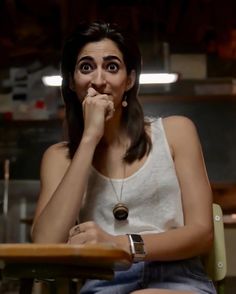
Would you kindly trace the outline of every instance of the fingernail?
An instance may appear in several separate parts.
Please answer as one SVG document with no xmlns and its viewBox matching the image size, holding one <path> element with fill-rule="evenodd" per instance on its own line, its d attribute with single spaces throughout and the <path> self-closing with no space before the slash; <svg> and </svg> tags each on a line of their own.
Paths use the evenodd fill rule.
<svg viewBox="0 0 236 294">
<path fill-rule="evenodd" d="M 93 96 L 96 95 L 96 90 L 94 88 L 90 87 L 89 87 L 87 91 L 87 95 Z"/>
</svg>

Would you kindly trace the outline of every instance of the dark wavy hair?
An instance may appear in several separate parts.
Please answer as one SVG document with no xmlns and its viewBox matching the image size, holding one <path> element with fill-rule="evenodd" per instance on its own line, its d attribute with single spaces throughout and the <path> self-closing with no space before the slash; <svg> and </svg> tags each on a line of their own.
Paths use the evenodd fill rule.
<svg viewBox="0 0 236 294">
<path fill-rule="evenodd" d="M 141 70 L 141 55 L 136 42 L 116 25 L 103 22 L 93 22 L 89 24 L 84 23 L 79 25 L 73 34 L 66 40 L 62 53 L 61 67 L 62 79 L 62 95 L 65 103 L 66 113 L 66 122 L 68 138 L 69 156 L 73 158 L 82 136 L 84 128 L 82 105 L 75 92 L 70 89 L 70 80 L 73 76 L 78 55 L 81 50 L 86 44 L 99 41 L 106 38 L 112 40 L 117 46 L 123 55 L 124 61 L 128 76 L 133 69 L 136 74 L 136 78 L 134 86 L 129 90 L 125 94 L 127 98 L 128 106 L 122 110 L 122 126 L 126 131 L 131 141 L 131 144 L 125 155 L 124 160 L 129 163 L 130 163 L 137 159 L 141 159 L 144 155 L 150 152 L 152 144 L 150 138 L 144 129 L 147 122 L 145 122 L 142 108 L 137 96 L 139 87 L 139 78 Z"/>
</svg>

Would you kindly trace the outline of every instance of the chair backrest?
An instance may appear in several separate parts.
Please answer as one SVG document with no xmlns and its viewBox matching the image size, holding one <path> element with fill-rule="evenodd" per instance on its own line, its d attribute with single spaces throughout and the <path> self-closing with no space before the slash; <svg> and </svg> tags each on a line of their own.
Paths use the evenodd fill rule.
<svg viewBox="0 0 236 294">
<path fill-rule="evenodd" d="M 223 216 L 221 207 L 217 204 L 213 204 L 213 209 L 214 231 L 214 240 L 213 247 L 211 251 L 207 257 L 206 256 L 205 263 L 206 269 L 208 274 L 214 282 L 218 282 L 224 279 L 225 278 L 227 269 L 226 256 L 225 244 L 224 231 Z"/>
</svg>

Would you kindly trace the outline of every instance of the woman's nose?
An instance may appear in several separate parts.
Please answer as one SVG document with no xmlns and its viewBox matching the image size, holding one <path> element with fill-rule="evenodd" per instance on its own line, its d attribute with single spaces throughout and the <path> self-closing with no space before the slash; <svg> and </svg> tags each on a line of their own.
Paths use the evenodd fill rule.
<svg viewBox="0 0 236 294">
<path fill-rule="evenodd" d="M 91 83 L 93 87 L 98 88 L 105 85 L 106 83 L 105 75 L 104 74 L 102 70 L 96 70 L 98 71 L 94 72 L 94 74 L 92 78 Z"/>
</svg>

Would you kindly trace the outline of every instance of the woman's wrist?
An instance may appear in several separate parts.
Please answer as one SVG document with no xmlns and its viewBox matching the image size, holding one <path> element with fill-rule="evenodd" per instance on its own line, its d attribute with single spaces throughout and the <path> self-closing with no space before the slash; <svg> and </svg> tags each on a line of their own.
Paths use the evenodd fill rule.
<svg viewBox="0 0 236 294">
<path fill-rule="evenodd" d="M 89 144 L 89 146 L 94 146 L 95 148 L 100 140 L 100 137 L 92 136 L 85 134 L 84 134 L 81 139 L 80 144 L 80 145 L 83 144 Z"/>
<path fill-rule="evenodd" d="M 130 247 L 129 239 L 127 235 L 119 235 L 114 237 L 114 242 L 117 247 L 122 249 L 123 250 L 124 250 L 130 254 L 131 254 Z"/>
</svg>

